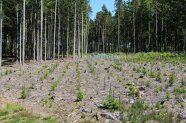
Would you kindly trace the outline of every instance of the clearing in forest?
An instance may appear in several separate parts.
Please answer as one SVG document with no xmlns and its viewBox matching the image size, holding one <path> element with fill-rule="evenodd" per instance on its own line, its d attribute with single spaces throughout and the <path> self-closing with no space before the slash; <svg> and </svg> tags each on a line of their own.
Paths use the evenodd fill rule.
<svg viewBox="0 0 186 123">
<path fill-rule="evenodd" d="M 71 59 L 67 59 L 60 61 L 48 61 L 40 63 L 28 63 L 23 66 L 12 65 L 10 66 L 3 66 L 0 71 L 0 104 L 3 104 L 0 108 L 0 121 L 4 123 L 15 122 L 41 122 L 45 123 L 66 122 L 88 123 L 93 122 L 126 122 L 130 121 L 135 123 L 142 122 L 158 122 L 162 123 L 181 122 L 186 122 L 186 60 L 185 55 L 181 55 L 169 53 L 140 53 L 136 54 L 93 54 L 87 55 L 76 61 Z"/>
</svg>

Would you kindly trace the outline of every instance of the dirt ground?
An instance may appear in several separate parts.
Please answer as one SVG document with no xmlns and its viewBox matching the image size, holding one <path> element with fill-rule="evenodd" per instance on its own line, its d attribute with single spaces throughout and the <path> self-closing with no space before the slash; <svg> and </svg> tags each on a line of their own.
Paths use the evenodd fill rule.
<svg viewBox="0 0 186 123">
<path fill-rule="evenodd" d="M 59 120 L 59 122 L 75 123 L 84 122 L 120 122 L 119 117 L 119 111 L 110 111 L 99 108 L 103 99 L 106 98 L 110 90 L 112 90 L 115 98 L 120 100 L 124 105 L 129 106 L 139 98 L 151 107 L 155 107 L 158 102 L 163 102 L 164 109 L 167 112 L 171 112 L 181 117 L 181 122 L 186 122 L 186 93 L 176 93 L 175 89 L 176 87 L 180 88 L 181 87 L 186 91 L 186 65 L 184 64 L 156 63 L 152 64 L 148 63 L 140 63 L 119 61 L 123 70 L 116 69 L 113 64 L 117 64 L 118 60 L 96 59 L 92 58 L 84 58 L 80 59 L 75 62 L 71 59 L 69 59 L 58 61 L 48 61 L 40 63 L 35 63 L 32 61 L 23 66 L 15 65 L 1 67 L 0 72 L 0 96 L 4 101 L 8 101 L 18 103 L 24 106 L 25 108 L 41 115 L 55 115 Z M 79 102 L 76 101 L 77 97 L 77 77 L 76 64 L 79 63 L 80 73 L 80 82 L 82 90 L 85 94 L 83 100 Z M 138 97 L 131 95 L 128 86 L 130 83 L 134 83 L 138 91 L 139 95 Z M 52 72 L 48 74 L 46 78 L 42 79 L 48 69 L 52 68 L 55 63 L 57 66 Z M 169 83 L 171 74 L 175 74 L 175 79 L 172 85 L 168 87 L 167 83 Z M 21 99 L 23 87 L 29 91 L 25 99 Z M 151 77 L 149 72 L 159 73 L 161 80 L 158 80 L 157 77 Z M 59 82 L 53 91 L 51 91 L 52 84 L 57 81 Z M 68 63 L 70 66 L 63 75 L 63 72 Z M 101 114 L 109 114 L 109 117 Z"/>
</svg>

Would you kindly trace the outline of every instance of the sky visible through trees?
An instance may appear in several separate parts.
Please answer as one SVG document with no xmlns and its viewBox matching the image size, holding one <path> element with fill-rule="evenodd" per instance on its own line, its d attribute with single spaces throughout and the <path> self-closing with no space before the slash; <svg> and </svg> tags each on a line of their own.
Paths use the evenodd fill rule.
<svg viewBox="0 0 186 123">
<path fill-rule="evenodd" d="M 115 11 L 114 12 L 115 9 L 114 4 L 114 0 L 90 0 L 90 4 L 92 8 L 91 19 L 95 19 L 96 15 L 98 11 L 101 11 L 102 6 L 105 4 L 109 11 L 110 10 L 112 13 L 113 15 Z"/>
</svg>

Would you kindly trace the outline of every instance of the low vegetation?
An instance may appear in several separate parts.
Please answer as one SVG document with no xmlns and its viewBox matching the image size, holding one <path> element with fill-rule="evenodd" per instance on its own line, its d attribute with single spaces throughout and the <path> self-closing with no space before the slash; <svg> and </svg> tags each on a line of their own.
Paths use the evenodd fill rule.
<svg viewBox="0 0 186 123">
<path fill-rule="evenodd" d="M 172 86 L 176 80 L 176 75 L 172 73 L 172 74 L 169 75 L 169 86 Z"/>
<path fill-rule="evenodd" d="M 82 101 L 85 95 L 84 91 L 82 89 L 80 79 L 81 74 L 79 66 L 79 63 L 77 63 L 75 67 L 77 75 L 76 78 L 77 86 L 76 84 L 77 88 L 77 96 L 76 94 L 77 98 L 77 101 Z"/>
<path fill-rule="evenodd" d="M 174 92 L 177 94 L 186 94 L 186 89 L 185 88 L 180 86 L 176 86 L 174 89 Z"/>
<path fill-rule="evenodd" d="M 183 114 L 186 96 L 185 83 L 185 73 L 186 65 L 182 63 L 177 64 L 161 62 L 161 58 L 157 58 L 155 62 L 152 63 L 147 60 L 137 62 L 133 58 L 133 61 L 124 60 L 120 59 L 126 55 L 124 54 L 111 55 L 114 57 L 107 57 L 107 54 L 98 56 L 89 54 L 86 58 L 81 58 L 75 62 L 70 59 L 48 65 L 42 64 L 32 64 L 26 65 L 21 68 L 20 67 L 12 69 L 13 73 L 8 75 L 2 74 L 0 90 L 2 95 L 8 98 L 14 97 L 15 100 L 31 103 L 35 102 L 38 107 L 41 107 L 52 113 L 60 115 L 60 122 L 78 122 L 85 121 L 90 122 L 89 119 L 92 121 L 96 121 L 98 116 L 98 123 L 106 119 L 111 122 L 119 121 L 135 123 L 142 122 L 157 122 L 162 123 L 185 122 Z M 12 115 L 9 111 L 5 111 L 0 108 L 0 119 Z M 50 119 L 50 117 L 41 118 L 41 116 L 36 116 L 40 121 Z M 11 68 L 7 67 L 3 69 L 3 73 Z M 19 121 L 25 123 L 24 118 L 20 118 Z M 43 77 L 42 81 L 38 81 L 38 77 Z M 21 112 L 26 109 L 23 109 L 15 113 Z M 29 112 L 29 116 L 32 116 L 33 114 Z M 136 55 L 132 56 L 129 57 L 136 57 Z M 33 72 L 32 69 L 36 69 Z M 21 76 L 17 76 L 21 73 Z M 10 121 L 6 119 L 5 121 Z"/>
<path fill-rule="evenodd" d="M 48 78 L 59 65 L 60 64 L 55 63 L 57 64 L 53 64 L 50 69 L 49 67 L 40 78 L 41 81 L 48 79 Z"/>
<path fill-rule="evenodd" d="M 156 81 L 162 82 L 163 76 L 162 78 L 161 72 L 158 72 L 157 76 L 156 77 Z"/>
<path fill-rule="evenodd" d="M 162 92 L 162 88 L 161 85 L 156 85 L 155 91 L 158 93 Z"/>
<path fill-rule="evenodd" d="M 103 99 L 101 103 L 100 108 L 108 109 L 113 110 L 118 110 L 120 107 L 121 103 L 119 99 L 114 98 L 112 93 L 111 90 L 110 91 L 107 97 L 105 98 L 107 99 Z"/>
<path fill-rule="evenodd" d="M 173 123 L 174 121 L 173 114 L 171 113 L 169 113 L 162 111 L 161 110 L 156 112 L 156 111 L 151 110 L 151 107 L 147 106 L 149 105 L 143 104 L 145 103 L 141 100 L 137 100 L 134 104 L 131 105 L 133 106 L 126 108 L 126 107 L 121 109 L 121 118 L 122 122 L 126 123 L 126 122 L 130 121 L 128 122 L 137 123 L 143 123 L 151 121 L 163 123 Z M 129 117 L 126 117 L 127 116 Z"/>
<path fill-rule="evenodd" d="M 39 74 L 43 71 L 47 69 L 49 66 L 45 64 L 46 65 L 44 65 L 37 69 L 36 73 Z"/>
<path fill-rule="evenodd" d="M 128 83 L 129 89 L 129 91 L 130 95 L 138 97 L 139 95 L 138 89 L 137 88 L 134 82 L 130 82 Z"/>
<path fill-rule="evenodd" d="M 21 95 L 20 98 L 22 99 L 26 99 L 29 95 L 29 89 L 24 86 L 23 86 L 21 91 Z"/>
<path fill-rule="evenodd" d="M 122 71 L 123 69 L 122 64 L 118 61 L 113 63 L 112 64 L 111 66 L 115 69 L 119 71 Z"/>
<path fill-rule="evenodd" d="M 40 123 L 38 122 L 47 123 L 57 123 L 57 122 L 56 118 L 52 117 L 42 117 L 38 115 L 34 114 L 33 114 L 29 112 L 19 105 L 18 104 L 8 103 L 4 108 L 0 108 L 0 119 L 1 123 Z"/>
<path fill-rule="evenodd" d="M 158 73 L 154 72 L 151 68 L 149 75 L 151 78 L 156 78 L 157 74 Z"/>
<path fill-rule="evenodd" d="M 64 68 L 60 76 L 59 76 L 58 80 L 57 80 L 54 82 L 52 82 L 51 89 L 51 91 L 55 91 L 57 87 L 59 82 L 61 81 L 59 80 L 63 80 L 62 79 L 65 75 L 66 74 L 68 69 L 69 69 L 70 63 L 67 63 Z"/>
<path fill-rule="evenodd" d="M 144 62 L 157 63 L 155 62 L 168 63 L 174 63 L 172 64 L 182 63 L 186 64 L 186 58 L 184 54 L 172 53 L 168 52 L 162 53 L 154 52 L 150 52 L 148 53 L 137 53 L 135 54 L 131 53 L 127 54 L 123 53 L 116 53 L 116 55 L 118 55 L 120 59 L 124 61 L 137 62 L 137 63 Z"/>
<path fill-rule="evenodd" d="M 9 70 L 1 71 L 0 74 L 0 79 L 5 76 L 12 74 L 13 72 L 10 68 Z"/>
<path fill-rule="evenodd" d="M 90 71 L 90 74 L 91 72 L 94 76 L 96 73 L 96 67 L 90 62 L 92 61 L 87 60 L 87 64 Z"/>
</svg>

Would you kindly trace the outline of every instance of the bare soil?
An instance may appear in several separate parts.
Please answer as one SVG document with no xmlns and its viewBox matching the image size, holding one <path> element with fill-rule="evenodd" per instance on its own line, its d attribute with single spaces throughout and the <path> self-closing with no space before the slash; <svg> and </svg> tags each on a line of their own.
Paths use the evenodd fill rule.
<svg viewBox="0 0 186 123">
<path fill-rule="evenodd" d="M 77 63 L 70 59 L 59 61 L 48 61 L 40 63 L 35 63 L 32 61 L 23 66 L 15 65 L 1 67 L 0 72 L 1 75 L 0 80 L 0 96 L 3 101 L 19 103 L 32 112 L 42 115 L 51 115 L 56 116 L 59 120 L 59 122 L 75 123 L 84 122 L 120 122 L 119 119 L 118 111 L 112 111 L 100 109 L 99 106 L 104 98 L 106 98 L 110 90 L 114 91 L 114 97 L 121 100 L 126 106 L 129 106 L 139 98 L 151 107 L 155 107 L 158 102 L 164 102 L 162 104 L 167 112 L 171 112 L 182 117 L 181 122 L 186 122 L 186 94 L 182 93 L 178 94 L 174 91 L 176 86 L 181 86 L 186 90 L 186 86 L 182 82 L 186 80 L 186 64 L 176 64 L 176 65 L 168 63 L 165 64 L 161 63 L 152 64 L 148 63 L 140 63 L 119 61 L 122 65 L 122 70 L 117 70 L 111 65 L 117 61 L 111 60 L 87 58 L 78 59 L 80 66 L 80 77 L 81 87 L 85 93 L 85 96 L 82 101 L 78 102 L 76 101 L 77 89 L 77 80 L 76 82 L 77 73 L 75 67 Z M 129 82 L 135 83 L 139 93 L 139 97 L 132 96 L 128 87 Z M 49 75 L 47 79 L 41 80 L 41 77 L 44 75 L 48 68 L 51 68 L 53 64 L 59 64 L 59 66 Z M 21 99 L 21 93 L 23 87 L 28 88 L 29 92 L 27 99 Z M 161 81 L 157 81 L 157 79 L 149 76 L 150 71 L 161 74 Z M 171 86 L 167 87 L 170 79 L 169 74 L 176 74 L 176 79 Z M 65 67 L 69 62 L 70 64 L 69 68 L 64 76 L 59 81 L 59 79 Z M 51 91 L 52 84 L 58 80 L 59 82 L 55 90 Z M 107 114 L 110 113 L 114 118 L 109 118 L 100 114 Z M 161 90 L 158 92 L 158 86 L 161 86 Z M 144 68 L 148 73 L 143 73 Z M 169 98 L 167 98 L 167 92 L 169 92 Z M 141 70 L 139 72 L 133 68 Z M 12 72 L 6 72 L 7 70 Z"/>
</svg>

